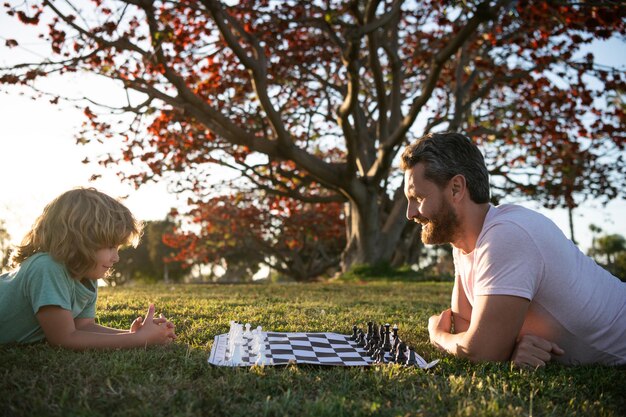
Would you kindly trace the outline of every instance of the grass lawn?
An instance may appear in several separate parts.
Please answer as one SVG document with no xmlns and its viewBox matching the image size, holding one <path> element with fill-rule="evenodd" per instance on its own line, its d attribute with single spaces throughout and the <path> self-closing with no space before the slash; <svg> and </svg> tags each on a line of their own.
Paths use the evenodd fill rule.
<svg viewBox="0 0 626 417">
<path fill-rule="evenodd" d="M 0 416 L 185 416 L 189 415 L 264 416 L 560 416 L 623 416 L 626 412 L 626 369 L 597 366 L 570 368 L 553 364 L 537 371 L 513 369 L 509 364 L 475 364 L 443 355 L 429 346 L 426 325 L 428 316 L 448 307 L 451 283 L 359 282 L 326 284 L 145 286 L 100 290 L 98 316 L 100 324 L 126 328 L 137 314 L 144 315 L 150 301 L 176 323 L 179 339 L 173 346 L 124 351 L 98 352 L 74 352 L 51 348 L 43 344 L 27 346 L 0 346 Z M 209 366 L 207 360 L 214 336 L 228 331 L 229 321 L 235 319 L 263 326 L 264 330 L 283 331 L 330 331 L 349 334 L 353 323 L 365 326 L 366 321 L 398 323 L 402 338 L 427 360 L 442 358 L 441 362 L 429 371 L 392 365 L 368 368 L 351 368 L 298 366 L 236 369 Z"/>
</svg>

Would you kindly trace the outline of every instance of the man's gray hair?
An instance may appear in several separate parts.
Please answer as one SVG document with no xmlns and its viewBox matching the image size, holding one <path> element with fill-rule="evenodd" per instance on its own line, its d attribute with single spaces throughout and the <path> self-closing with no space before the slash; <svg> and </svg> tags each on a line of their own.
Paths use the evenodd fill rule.
<svg viewBox="0 0 626 417">
<path fill-rule="evenodd" d="M 487 203 L 490 197 L 489 176 L 482 154 L 476 145 L 467 137 L 458 133 L 431 133 L 417 140 L 406 147 L 401 156 L 401 167 L 404 172 L 411 169 L 418 163 L 423 163 L 425 167 L 425 178 L 432 181 L 440 187 L 444 187 L 453 177 L 459 174 L 465 177 L 471 200 L 478 204 Z"/>
</svg>

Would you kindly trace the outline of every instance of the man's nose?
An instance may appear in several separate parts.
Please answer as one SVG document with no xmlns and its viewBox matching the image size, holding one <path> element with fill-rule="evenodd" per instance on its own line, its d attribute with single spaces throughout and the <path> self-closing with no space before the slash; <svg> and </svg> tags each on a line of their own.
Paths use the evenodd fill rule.
<svg viewBox="0 0 626 417">
<path fill-rule="evenodd" d="M 407 208 L 406 216 L 408 220 L 413 220 L 419 213 L 419 211 L 416 204 L 415 203 L 409 202 Z"/>
<path fill-rule="evenodd" d="M 115 264 L 116 263 L 119 261 L 119 253 L 118 249 L 114 249 L 112 253 L 112 260 Z"/>
</svg>

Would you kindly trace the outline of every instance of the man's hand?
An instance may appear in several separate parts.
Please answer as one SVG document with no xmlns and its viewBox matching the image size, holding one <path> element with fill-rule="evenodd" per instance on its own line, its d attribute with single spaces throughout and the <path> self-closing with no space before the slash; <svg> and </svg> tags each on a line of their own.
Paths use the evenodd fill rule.
<svg viewBox="0 0 626 417">
<path fill-rule="evenodd" d="M 438 339 L 437 335 L 443 333 L 450 333 L 452 325 L 452 309 L 447 309 L 438 315 L 434 315 L 429 318 L 428 327 L 430 342 L 438 348 L 445 351 L 445 348 L 435 341 Z"/>
<path fill-rule="evenodd" d="M 552 359 L 552 355 L 561 355 L 565 352 L 557 344 L 531 334 L 527 334 L 520 337 L 517 342 L 515 349 L 511 357 L 511 361 L 517 366 L 523 368 L 531 368 L 535 369 L 543 366 Z"/>
</svg>

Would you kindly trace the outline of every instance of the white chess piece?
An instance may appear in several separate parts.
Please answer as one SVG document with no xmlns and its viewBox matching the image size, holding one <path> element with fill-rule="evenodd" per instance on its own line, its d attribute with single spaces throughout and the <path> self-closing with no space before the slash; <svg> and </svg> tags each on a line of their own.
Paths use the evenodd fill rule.
<svg viewBox="0 0 626 417">
<path fill-rule="evenodd" d="M 272 360 L 266 356 L 265 352 L 266 352 L 265 344 L 263 339 L 259 345 L 259 347 L 255 363 L 257 366 L 261 366 L 268 365 L 272 364 Z"/>
<path fill-rule="evenodd" d="M 238 365 L 242 363 L 242 345 L 240 341 L 236 340 L 234 343 L 234 347 L 230 358 L 229 363 L 234 366 Z"/>
<path fill-rule="evenodd" d="M 251 338 L 252 336 L 250 329 L 251 327 L 250 323 L 246 323 L 245 326 L 245 330 L 243 333 L 243 337 L 247 338 Z"/>
</svg>

